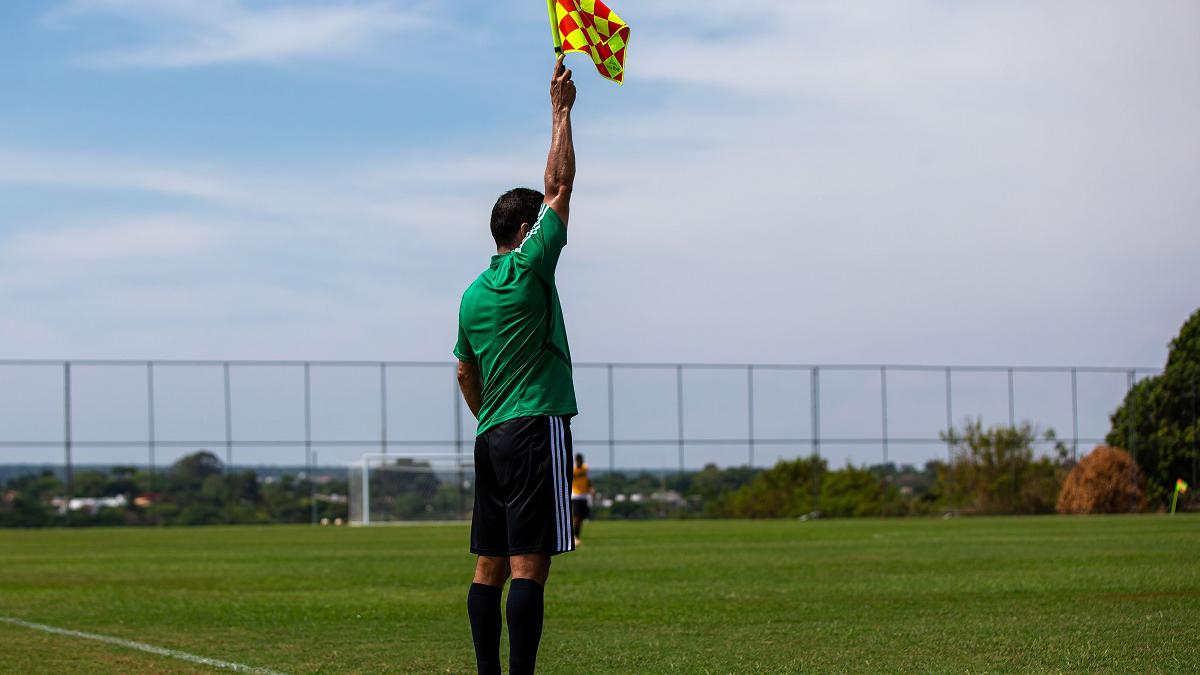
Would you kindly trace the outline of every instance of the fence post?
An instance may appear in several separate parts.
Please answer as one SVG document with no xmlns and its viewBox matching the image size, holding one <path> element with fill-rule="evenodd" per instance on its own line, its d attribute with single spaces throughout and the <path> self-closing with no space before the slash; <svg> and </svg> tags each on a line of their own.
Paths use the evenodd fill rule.
<svg viewBox="0 0 1200 675">
<path fill-rule="evenodd" d="M 66 493 L 64 497 L 68 504 L 69 511 L 69 501 L 73 493 L 72 441 L 71 378 L 71 363 L 66 361 L 63 368 L 64 384 L 64 440 Z"/>
<path fill-rule="evenodd" d="M 880 368 L 881 384 L 881 408 L 882 418 L 881 422 L 883 459 L 883 464 L 887 466 L 889 459 L 889 438 L 888 405 L 887 374 L 887 369 L 885 365 Z"/>
<path fill-rule="evenodd" d="M 614 400 L 614 367 L 610 362 L 607 367 L 608 439 L 610 480 L 612 475 L 615 471 L 615 423 Z"/>
<path fill-rule="evenodd" d="M 225 432 L 226 454 L 226 473 L 233 473 L 232 444 L 232 422 L 231 415 L 232 411 L 231 398 L 231 389 L 230 366 L 229 362 L 223 362 L 223 369 L 224 397 L 224 412 Z"/>
<path fill-rule="evenodd" d="M 1077 368 L 1071 367 L 1072 416 L 1073 425 L 1072 444 L 1072 462 L 1078 462 L 1078 447 L 1079 431 L 1078 408 L 1077 379 Z"/>
<path fill-rule="evenodd" d="M 147 386 L 147 421 L 148 443 L 148 468 L 150 480 L 150 492 L 155 492 L 156 474 L 156 456 L 155 401 L 154 378 L 154 362 L 147 362 L 146 366 Z"/>
<path fill-rule="evenodd" d="M 304 413 L 305 435 L 305 456 L 308 469 L 308 478 L 310 485 L 310 515 L 311 523 L 315 525 L 318 521 L 318 511 L 315 498 L 315 482 L 316 458 L 312 448 L 311 425 L 311 364 L 307 362 L 303 366 L 304 384 Z"/>
<path fill-rule="evenodd" d="M 952 432 L 954 423 L 953 418 L 952 393 L 952 369 L 946 366 L 945 373 L 946 411 L 947 435 Z M 947 440 L 948 462 L 953 460 L 952 444 Z"/>
<path fill-rule="evenodd" d="M 1016 424 L 1015 417 L 1015 398 L 1014 375 L 1014 369 L 1010 366 L 1007 373 L 1008 379 L 1008 394 L 1009 416 L 1009 426 L 1015 428 Z"/>
<path fill-rule="evenodd" d="M 946 474 L 948 491 L 952 492 L 954 487 L 953 454 L 953 444 L 950 439 L 954 428 L 953 417 L 952 392 L 952 367 L 945 367 L 945 376 L 947 440 L 947 465 Z M 950 498 L 948 499 L 947 506 L 954 508 Z M 949 497 L 953 495 L 947 495 Z"/>
<path fill-rule="evenodd" d="M 383 461 L 386 465 L 388 450 L 388 434 L 387 419 L 388 415 L 387 406 L 386 364 L 387 363 L 380 363 L 380 437 L 381 453 L 385 456 Z"/>
<path fill-rule="evenodd" d="M 1014 368 L 1008 367 L 1008 393 L 1009 415 L 1009 427 L 1015 429 L 1016 425 L 1015 404 Z M 1015 511 L 1018 505 L 1019 499 L 1018 475 L 1015 455 L 1014 457 L 1010 457 L 1010 480 L 1012 487 L 1013 510 Z M 1036 440 L 1032 447 L 1036 447 Z"/>
<path fill-rule="evenodd" d="M 811 376 L 811 406 L 812 452 L 811 460 L 812 464 L 813 486 L 813 515 L 819 514 L 820 500 L 820 485 L 821 479 L 819 470 L 820 448 L 820 402 L 819 367 L 813 367 L 810 372 Z"/>
<path fill-rule="evenodd" d="M 685 445 L 684 414 L 683 391 L 683 365 L 676 365 L 677 395 L 677 431 L 679 462 L 679 470 L 681 477 L 685 472 Z"/>
<path fill-rule="evenodd" d="M 754 369 L 753 365 L 747 365 L 747 390 L 748 412 L 748 437 L 749 459 L 749 467 L 753 469 L 755 461 L 755 433 L 754 416 L 755 412 L 754 397 Z"/>
</svg>

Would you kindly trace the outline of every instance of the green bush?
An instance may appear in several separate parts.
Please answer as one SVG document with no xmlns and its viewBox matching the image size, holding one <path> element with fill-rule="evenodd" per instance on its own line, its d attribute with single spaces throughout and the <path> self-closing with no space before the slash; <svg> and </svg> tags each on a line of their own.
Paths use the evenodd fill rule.
<svg viewBox="0 0 1200 675">
<path fill-rule="evenodd" d="M 748 483 L 727 497 L 721 507 L 720 515 L 741 518 L 767 518 L 796 517 L 812 512 L 814 504 L 814 491 L 816 476 L 826 471 L 826 462 L 818 458 L 806 458 L 790 461 L 781 461 L 774 467 L 758 474 Z"/>
<path fill-rule="evenodd" d="M 905 515 L 909 510 L 904 503 L 897 488 L 886 483 L 868 469 L 848 466 L 843 469 L 827 473 L 822 477 L 819 504 L 821 516 L 851 517 L 893 515 Z"/>
</svg>

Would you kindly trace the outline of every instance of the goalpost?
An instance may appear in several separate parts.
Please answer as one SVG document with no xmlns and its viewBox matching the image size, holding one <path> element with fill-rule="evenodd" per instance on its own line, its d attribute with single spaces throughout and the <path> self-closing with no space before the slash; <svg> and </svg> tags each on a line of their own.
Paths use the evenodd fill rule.
<svg viewBox="0 0 1200 675">
<path fill-rule="evenodd" d="M 474 467 L 473 460 L 453 453 L 367 453 L 349 466 L 349 521 L 351 525 L 367 525 L 404 522 L 462 520 L 470 517 L 473 495 Z"/>
</svg>

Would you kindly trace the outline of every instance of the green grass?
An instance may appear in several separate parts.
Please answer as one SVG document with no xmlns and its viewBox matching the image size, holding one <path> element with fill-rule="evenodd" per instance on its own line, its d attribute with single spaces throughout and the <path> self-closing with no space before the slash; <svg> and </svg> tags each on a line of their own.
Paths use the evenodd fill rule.
<svg viewBox="0 0 1200 675">
<path fill-rule="evenodd" d="M 1110 672 L 1195 671 L 1200 665 L 1200 516 L 1136 517 L 772 521 L 701 521 L 589 524 L 582 550 L 556 559 L 548 588 L 546 629 L 539 658 L 540 671 L 587 673 L 865 671 L 1106 671 Z M 473 561 L 466 551 L 467 528 L 458 525 L 361 529 L 293 527 L 0 531 L 0 616 L 125 638 L 214 658 L 289 672 L 471 672 L 474 665 L 464 603 Z M 0 672 L 204 672 L 197 666 L 116 647 L 0 624 Z"/>
</svg>

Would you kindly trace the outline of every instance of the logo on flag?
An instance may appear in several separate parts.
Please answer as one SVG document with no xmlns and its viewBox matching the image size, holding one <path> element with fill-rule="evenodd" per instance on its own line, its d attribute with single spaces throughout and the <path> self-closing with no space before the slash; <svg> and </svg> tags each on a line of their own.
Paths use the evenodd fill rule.
<svg viewBox="0 0 1200 675">
<path fill-rule="evenodd" d="M 601 0 L 548 0 L 555 37 L 555 44 L 563 53 L 576 52 L 589 54 L 602 77 L 623 85 L 626 53 L 630 34 L 629 26 Z"/>
</svg>

